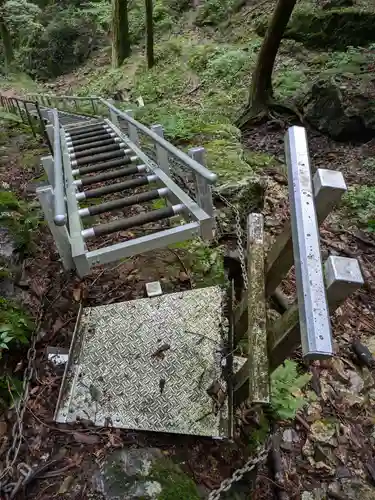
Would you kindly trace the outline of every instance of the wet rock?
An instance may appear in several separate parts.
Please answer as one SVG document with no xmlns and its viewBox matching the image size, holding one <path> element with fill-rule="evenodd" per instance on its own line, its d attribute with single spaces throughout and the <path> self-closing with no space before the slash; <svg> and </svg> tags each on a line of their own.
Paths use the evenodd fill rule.
<svg viewBox="0 0 375 500">
<path fill-rule="evenodd" d="M 363 481 L 359 479 L 343 479 L 339 482 L 331 483 L 329 486 L 329 491 L 340 494 L 345 498 L 349 500 L 374 500 L 375 496 L 375 487 L 371 486 Z"/>
<path fill-rule="evenodd" d="M 113 453 L 107 458 L 100 471 L 96 472 L 93 478 L 94 488 L 102 494 L 105 500 L 124 500 L 143 499 L 141 500 L 164 498 L 188 498 L 194 500 L 200 498 L 197 488 L 191 479 L 175 464 L 157 448 L 146 448 L 142 449 L 135 448 L 119 450 Z"/>
<path fill-rule="evenodd" d="M 334 139 L 343 141 L 347 140 L 365 142 L 375 137 L 375 103 L 368 94 L 366 87 L 360 90 L 351 89 L 346 85 L 341 86 L 328 79 L 321 79 L 314 82 L 306 94 L 301 98 L 300 103 L 306 121 L 323 133 L 328 135 Z"/>
<path fill-rule="evenodd" d="M 336 434 L 336 425 L 329 422 L 318 420 L 311 425 L 310 430 L 311 437 L 313 440 L 321 443 L 335 445 L 335 441 L 334 437 Z"/>
<path fill-rule="evenodd" d="M 349 7 L 353 6 L 354 2 L 353 0 L 330 0 L 326 1 L 320 2 L 322 9 L 326 10 L 340 8 L 345 7 Z"/>
<path fill-rule="evenodd" d="M 306 47 L 321 48 L 328 46 L 333 50 L 344 50 L 349 46 L 366 46 L 375 40 L 375 32 L 373 28 L 375 21 L 375 12 L 371 10 L 358 9 L 349 7 L 340 9 L 336 8 L 332 10 L 296 10 L 285 32 L 285 38 L 290 38 L 303 43 Z"/>
<path fill-rule="evenodd" d="M 280 445 L 282 449 L 289 451 L 293 449 L 294 442 L 295 443 L 299 442 L 299 438 L 298 434 L 294 429 L 290 428 L 291 429 L 285 429 L 283 433 L 281 445 Z"/>
</svg>

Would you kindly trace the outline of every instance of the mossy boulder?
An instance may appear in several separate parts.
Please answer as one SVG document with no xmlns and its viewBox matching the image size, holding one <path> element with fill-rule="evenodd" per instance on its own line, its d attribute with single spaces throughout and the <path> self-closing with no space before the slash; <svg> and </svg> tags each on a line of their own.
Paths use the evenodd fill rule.
<svg viewBox="0 0 375 500">
<path fill-rule="evenodd" d="M 182 471 L 180 467 L 167 457 L 158 448 L 133 448 L 119 450 L 113 453 L 107 458 L 102 470 L 97 472 L 93 478 L 96 489 L 102 493 L 105 500 L 130 500 L 134 499 L 145 500 L 149 499 L 162 500 L 174 500 L 178 499 L 191 500 L 199 500 L 198 490 L 193 481 Z"/>
<path fill-rule="evenodd" d="M 293 39 L 304 44 L 305 46 L 316 49 L 329 47 L 334 50 L 344 50 L 349 46 L 366 46 L 375 41 L 375 11 L 366 11 L 351 7 L 346 8 L 323 10 L 297 10 L 293 16 L 285 32 L 284 37 Z"/>
<path fill-rule="evenodd" d="M 349 88 L 348 85 L 341 85 L 330 80 L 320 79 L 314 83 L 306 94 L 300 100 L 299 104 L 302 109 L 306 121 L 321 132 L 337 140 L 365 142 L 375 137 L 375 96 L 371 96 L 370 90 L 363 89 Z"/>
</svg>

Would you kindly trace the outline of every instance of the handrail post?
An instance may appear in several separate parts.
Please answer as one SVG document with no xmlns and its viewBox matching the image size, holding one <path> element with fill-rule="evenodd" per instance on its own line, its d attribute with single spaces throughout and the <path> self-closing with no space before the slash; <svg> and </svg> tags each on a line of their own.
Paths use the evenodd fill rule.
<svg viewBox="0 0 375 500">
<path fill-rule="evenodd" d="M 52 186 L 38 187 L 36 192 L 38 196 L 45 217 L 52 234 L 59 254 L 64 268 L 66 270 L 70 270 L 74 268 L 71 250 L 70 239 L 66 226 L 56 226 L 54 219 L 54 192 Z"/>
<path fill-rule="evenodd" d="M 203 239 L 209 240 L 213 238 L 215 225 L 214 213 L 214 209 L 212 197 L 212 189 L 207 180 L 198 171 L 193 171 L 195 187 L 196 199 L 197 203 L 210 217 L 201 228 L 201 235 Z M 188 154 L 192 159 L 196 161 L 201 165 L 205 167 L 205 151 L 203 147 L 197 147 L 189 150 Z"/>
<path fill-rule="evenodd" d="M 135 145 L 139 146 L 139 141 L 138 132 L 136 126 L 129 122 L 127 122 L 128 130 L 128 134 L 130 139 Z M 129 109 L 125 111 L 126 114 L 132 118 L 134 114 L 133 110 Z"/>
<path fill-rule="evenodd" d="M 170 177 L 170 172 L 169 157 L 168 152 L 163 147 L 156 143 L 155 145 L 156 159 L 158 164 L 163 171 Z M 164 138 L 164 132 L 163 128 L 160 124 L 156 124 L 151 126 L 151 130 L 157 134 L 160 137 Z"/>
<path fill-rule="evenodd" d="M 117 115 L 111 108 L 109 111 L 109 117 L 111 121 L 116 127 L 120 128 L 119 120 Z M 113 99 L 109 99 L 108 102 L 110 102 L 114 107 L 114 101 Z"/>
</svg>

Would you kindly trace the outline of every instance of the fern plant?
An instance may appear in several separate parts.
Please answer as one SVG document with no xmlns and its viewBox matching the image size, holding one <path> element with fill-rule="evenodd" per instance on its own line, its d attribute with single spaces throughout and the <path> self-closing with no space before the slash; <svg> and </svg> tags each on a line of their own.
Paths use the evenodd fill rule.
<svg viewBox="0 0 375 500">
<path fill-rule="evenodd" d="M 297 368 L 297 363 L 286 359 L 285 364 L 278 367 L 273 373 L 271 377 L 271 402 L 272 408 L 278 418 L 285 420 L 294 419 L 298 410 L 302 408 L 307 402 L 300 390 L 307 385 L 311 378 L 311 374 L 299 374 Z"/>
<path fill-rule="evenodd" d="M 5 299 L 0 298 L 0 358 L 2 355 L 3 350 L 8 350 L 12 347 L 18 347 L 22 344 L 28 344 L 32 327 L 32 323 L 28 315 L 19 307 L 15 304 Z"/>
</svg>

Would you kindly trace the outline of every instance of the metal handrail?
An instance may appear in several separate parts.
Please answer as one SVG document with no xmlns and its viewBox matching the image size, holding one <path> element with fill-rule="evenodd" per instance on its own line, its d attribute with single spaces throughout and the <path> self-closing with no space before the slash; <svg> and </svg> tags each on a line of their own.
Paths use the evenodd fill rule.
<svg viewBox="0 0 375 500">
<path fill-rule="evenodd" d="M 100 102 L 105 105 L 118 116 L 132 125 L 153 140 L 154 143 L 158 144 L 172 155 L 177 158 L 187 166 L 206 179 L 209 184 L 215 184 L 217 180 L 217 175 L 206 168 L 170 143 L 147 127 L 128 115 L 126 112 L 121 111 L 109 102 L 104 99 L 100 98 Z"/>
<path fill-rule="evenodd" d="M 67 218 L 64 194 L 64 180 L 62 156 L 60 132 L 60 128 L 58 110 L 54 108 L 51 112 L 53 116 L 54 146 L 54 185 L 54 221 L 57 226 L 63 226 L 67 223 Z"/>
<path fill-rule="evenodd" d="M 177 148 L 168 141 L 158 135 L 146 126 L 131 117 L 126 113 L 122 111 L 105 99 L 94 96 L 80 97 L 82 96 L 65 96 L 42 94 L 28 94 L 36 99 L 40 98 L 67 100 L 80 100 L 97 101 L 106 106 L 108 110 L 113 112 L 118 116 L 123 119 L 149 137 L 152 141 L 160 146 L 170 154 L 179 160 L 193 171 L 206 179 L 207 183 L 212 185 L 216 183 L 217 179 L 217 175 L 189 156 Z"/>
</svg>

